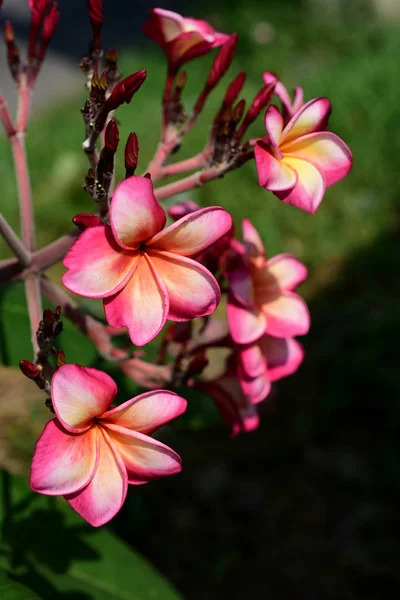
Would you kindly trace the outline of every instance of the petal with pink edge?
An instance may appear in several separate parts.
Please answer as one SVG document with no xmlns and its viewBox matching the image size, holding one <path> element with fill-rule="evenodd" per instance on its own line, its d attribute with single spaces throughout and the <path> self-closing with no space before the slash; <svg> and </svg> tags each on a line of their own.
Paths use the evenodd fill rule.
<svg viewBox="0 0 400 600">
<path fill-rule="evenodd" d="M 133 344 L 140 346 L 145 345 L 158 334 L 164 325 L 169 311 L 169 302 L 166 288 L 159 274 L 147 256 L 143 255 L 139 260 L 137 268 L 134 275 L 122 291 L 113 297 L 104 300 L 104 306 L 107 320 L 113 328 L 127 327 Z"/>
<path fill-rule="evenodd" d="M 298 369 L 304 358 L 304 351 L 302 346 L 297 340 L 290 338 L 281 339 L 266 335 L 258 342 L 267 360 L 268 366 L 268 376 L 271 382 L 279 380 L 292 374 Z"/>
<path fill-rule="evenodd" d="M 73 364 L 64 364 L 55 373 L 52 380 L 52 402 L 56 415 L 63 426 L 70 432 L 79 433 L 90 428 L 92 418 L 99 416 L 109 408 L 117 393 L 117 387 L 113 379 L 105 373 L 96 369 Z"/>
<path fill-rule="evenodd" d="M 120 246 L 126 249 L 137 248 L 139 244 L 153 236 L 158 232 L 163 229 L 166 221 L 166 215 L 163 209 L 155 198 L 151 181 L 145 177 L 133 176 L 124 180 L 117 186 L 112 199 L 110 210 L 110 222 L 116 240 Z"/>
<path fill-rule="evenodd" d="M 171 253 L 151 251 L 150 260 L 159 273 L 166 287 L 169 300 L 169 310 L 167 318 L 174 321 L 182 321 L 211 314 L 219 304 L 220 298 L 220 289 L 217 282 L 211 273 L 201 264 L 191 259 Z"/>
<path fill-rule="evenodd" d="M 265 332 L 267 324 L 267 320 L 262 311 L 255 307 L 251 308 L 246 308 L 240 305 L 230 293 L 228 298 L 227 317 L 231 336 L 235 343 L 242 344 L 247 344 L 252 343 L 261 337 Z"/>
<path fill-rule="evenodd" d="M 282 116 L 277 107 L 272 105 L 267 108 L 265 119 L 265 126 L 271 143 L 275 150 L 278 150 L 284 126 L 284 121 Z"/>
<path fill-rule="evenodd" d="M 281 141 L 281 148 L 284 153 L 284 147 L 287 143 L 301 136 L 318 131 L 322 131 L 326 128 L 332 108 L 329 99 L 321 98 L 313 99 L 306 103 L 295 113 L 283 131 Z"/>
<path fill-rule="evenodd" d="M 161 250 L 185 256 L 194 256 L 206 249 L 218 240 L 230 230 L 232 226 L 232 217 L 228 212 L 220 207 L 210 207 L 192 212 L 183 217 L 150 239 L 147 244 L 149 250 Z"/>
<path fill-rule="evenodd" d="M 69 270 L 63 276 L 62 281 L 66 288 L 75 293 L 90 298 L 101 298 L 111 295 L 123 287 L 135 269 L 136 259 L 134 251 L 129 253 L 122 250 L 115 241 L 110 226 L 100 226 L 90 227 L 82 232 L 65 256 L 63 263 Z"/>
<path fill-rule="evenodd" d="M 107 434 L 111 437 L 113 444 L 121 457 L 127 471 L 129 483 L 142 483 L 149 480 L 175 474 L 182 470 L 181 458 L 172 449 L 158 441 L 151 438 L 143 434 L 118 425 L 108 423 L 105 427 Z"/>
<path fill-rule="evenodd" d="M 266 371 L 257 377 L 255 378 L 250 378 L 246 377 L 239 366 L 238 371 L 238 376 L 241 389 L 244 395 L 252 404 L 256 404 L 262 401 L 267 397 L 269 393 L 271 388 L 271 384 Z"/>
<path fill-rule="evenodd" d="M 119 425 L 146 434 L 150 434 L 163 425 L 176 418 L 185 412 L 187 405 L 187 401 L 173 392 L 166 390 L 158 390 L 144 393 L 110 410 L 103 414 L 102 418 L 114 424 Z"/>
<path fill-rule="evenodd" d="M 325 181 L 323 176 L 319 169 L 310 162 L 293 156 L 284 156 L 283 162 L 288 166 L 297 171 L 298 177 L 298 181 L 293 189 L 285 191 L 278 191 L 274 194 L 284 202 L 295 206 L 311 214 L 315 212 L 322 201 L 325 191 Z"/>
<path fill-rule="evenodd" d="M 243 219 L 242 222 L 243 242 L 245 249 L 246 255 L 249 259 L 251 257 L 256 258 L 260 257 L 264 259 L 266 258 L 266 255 L 264 246 L 260 236 L 257 230 L 248 219 Z"/>
<path fill-rule="evenodd" d="M 267 322 L 266 333 L 273 336 L 280 337 L 290 337 L 307 334 L 310 326 L 310 315 L 306 304 L 302 298 L 291 292 L 286 292 L 282 293 L 272 293 L 264 298 L 263 311 L 266 316 Z"/>
<path fill-rule="evenodd" d="M 241 367 L 246 377 L 250 378 L 254 378 L 259 376 L 266 372 L 267 365 L 266 360 L 257 342 L 250 345 L 242 345 L 238 346 L 238 355 Z"/>
<path fill-rule="evenodd" d="M 228 269 L 228 277 L 231 291 L 236 300 L 241 304 L 245 306 L 252 306 L 254 303 L 254 296 L 253 281 L 248 267 L 240 256 L 238 256 L 233 267 Z"/>
<path fill-rule="evenodd" d="M 322 173 L 325 179 L 326 186 L 328 187 L 343 179 L 350 171 L 352 164 L 352 154 L 349 148 L 339 137 L 332 133 L 328 132 L 318 132 L 304 136 L 289 143 L 285 144 L 285 155 L 294 155 L 305 160 L 311 161 Z"/>
<path fill-rule="evenodd" d="M 36 445 L 31 466 L 30 486 L 32 490 L 47 495 L 62 495 L 75 492 L 86 486 L 91 479 L 97 467 L 98 457 L 98 444 L 96 427 L 93 427 L 83 433 L 77 434 L 72 434 L 66 431 L 60 424 L 57 419 L 52 419 L 46 426 Z"/>
<path fill-rule="evenodd" d="M 267 145 L 263 142 L 258 142 L 254 148 L 256 166 L 258 175 L 259 185 L 271 191 L 291 190 L 296 185 L 297 179 L 297 173 L 292 167 L 280 160 L 275 158 L 268 149 Z"/>
<path fill-rule="evenodd" d="M 159 25 L 162 31 L 164 40 L 168 42 L 172 40 L 179 35 L 184 31 L 184 18 L 179 14 L 165 9 L 159 8 L 154 8 L 153 13 L 158 16 L 159 20 Z"/>
<path fill-rule="evenodd" d="M 288 254 L 280 254 L 267 261 L 267 271 L 272 280 L 270 283 L 270 289 L 276 289 L 293 291 L 296 287 L 306 279 L 308 272 L 306 266 L 298 259 L 294 255 Z"/>
<path fill-rule="evenodd" d="M 120 510 L 125 500 L 127 491 L 127 473 L 121 457 L 120 457 L 108 435 L 100 429 L 99 434 L 99 462 L 95 473 L 89 484 L 81 490 L 75 493 L 64 496 L 73 509 L 89 523 L 94 527 L 98 527 L 110 521 Z"/>
</svg>

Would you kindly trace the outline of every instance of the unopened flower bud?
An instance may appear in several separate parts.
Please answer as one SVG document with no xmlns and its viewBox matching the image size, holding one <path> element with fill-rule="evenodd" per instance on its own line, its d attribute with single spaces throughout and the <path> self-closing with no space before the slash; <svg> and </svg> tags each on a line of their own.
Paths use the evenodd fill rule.
<svg viewBox="0 0 400 600">
<path fill-rule="evenodd" d="M 241 99 L 236 105 L 233 110 L 232 119 L 233 120 L 235 124 L 239 123 L 244 113 L 245 107 L 246 104 L 245 99 Z"/>
<path fill-rule="evenodd" d="M 59 367 L 66 363 L 66 359 L 64 351 L 61 349 L 57 351 L 56 358 L 55 358 L 57 366 Z"/>
<path fill-rule="evenodd" d="M 214 88 L 229 68 L 232 62 L 237 44 L 237 34 L 234 32 L 220 49 L 212 65 L 206 85 L 209 88 Z"/>
<path fill-rule="evenodd" d="M 273 94 L 277 80 L 270 83 L 262 88 L 256 95 L 244 119 L 242 124 L 236 133 L 236 139 L 239 140 L 241 139 L 248 128 L 254 121 L 269 102 Z"/>
<path fill-rule="evenodd" d="M 106 128 L 105 135 L 105 145 L 111 152 L 115 153 L 117 149 L 119 141 L 119 130 L 116 121 L 113 119 L 111 119 L 108 124 Z"/>
<path fill-rule="evenodd" d="M 133 96 L 141 86 L 146 78 L 147 72 L 143 69 L 125 78 L 116 85 L 106 103 L 108 111 L 114 110 L 124 103 L 129 104 Z"/>
<path fill-rule="evenodd" d="M 125 148 L 125 165 L 126 173 L 125 177 L 127 178 L 134 175 L 137 166 L 138 160 L 139 147 L 138 140 L 136 133 L 132 132 L 129 136 Z"/>
<path fill-rule="evenodd" d="M 223 103 L 225 105 L 231 105 L 236 99 L 240 93 L 244 85 L 246 78 L 246 73 L 241 71 L 237 76 L 231 83 L 228 87 L 227 91 L 224 98 Z"/>
<path fill-rule="evenodd" d="M 20 360 L 19 365 L 21 372 L 28 378 L 33 380 L 39 377 L 40 375 L 40 371 L 38 367 L 33 363 L 29 361 L 25 360 Z"/>
<path fill-rule="evenodd" d="M 100 30 L 102 26 L 103 19 L 102 8 L 102 0 L 88 0 L 88 8 L 89 16 L 91 23 L 94 30 Z"/>
<path fill-rule="evenodd" d="M 43 312 L 43 322 L 45 327 L 49 327 L 53 322 L 53 313 L 50 308 L 45 308 Z"/>
<path fill-rule="evenodd" d="M 102 224 L 100 218 L 96 215 L 88 213 L 80 213 L 71 219 L 75 225 L 82 231 L 88 228 L 97 226 Z"/>
<path fill-rule="evenodd" d="M 21 65 L 19 49 L 15 42 L 15 38 L 14 31 L 12 25 L 10 21 L 5 21 L 4 34 L 5 40 L 7 47 L 7 59 L 10 72 L 14 80 L 18 81 L 21 70 Z"/>
</svg>

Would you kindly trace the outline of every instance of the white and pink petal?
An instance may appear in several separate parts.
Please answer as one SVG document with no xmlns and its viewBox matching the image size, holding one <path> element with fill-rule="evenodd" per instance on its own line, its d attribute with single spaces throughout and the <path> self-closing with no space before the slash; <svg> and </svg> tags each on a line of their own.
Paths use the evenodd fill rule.
<svg viewBox="0 0 400 600">
<path fill-rule="evenodd" d="M 315 213 L 323 198 L 326 186 L 324 176 L 318 168 L 310 162 L 293 156 L 284 156 L 283 162 L 289 167 L 296 171 L 298 177 L 296 185 L 290 190 L 284 191 L 275 191 L 275 195 L 285 203 L 293 205 L 311 214 Z"/>
<path fill-rule="evenodd" d="M 248 344 L 252 343 L 261 337 L 265 332 L 267 325 L 267 319 L 263 312 L 256 306 L 250 307 L 245 307 L 239 304 L 230 293 L 228 297 L 227 317 L 231 336 L 235 343 L 240 344 Z"/>
<path fill-rule="evenodd" d="M 281 147 L 282 152 L 287 152 L 284 149 L 287 143 L 301 136 L 326 129 L 332 108 L 330 102 L 327 98 L 322 97 L 311 100 L 302 106 L 293 116 L 282 132 Z"/>
<path fill-rule="evenodd" d="M 267 324 L 265 332 L 270 335 L 281 338 L 291 337 L 308 334 L 310 324 L 310 317 L 307 305 L 303 299 L 295 293 L 289 292 L 272 292 L 265 296 L 262 310 L 266 317 Z"/>
<path fill-rule="evenodd" d="M 292 291 L 306 279 L 308 272 L 306 266 L 298 259 L 294 255 L 288 254 L 280 254 L 267 261 L 266 268 L 268 274 L 271 278 L 270 289 L 276 289 Z"/>
<path fill-rule="evenodd" d="M 259 185 L 271 191 L 285 191 L 293 189 L 297 181 L 297 173 L 292 167 L 281 160 L 274 157 L 270 147 L 261 140 L 254 146 L 255 159 L 258 176 Z"/>
</svg>

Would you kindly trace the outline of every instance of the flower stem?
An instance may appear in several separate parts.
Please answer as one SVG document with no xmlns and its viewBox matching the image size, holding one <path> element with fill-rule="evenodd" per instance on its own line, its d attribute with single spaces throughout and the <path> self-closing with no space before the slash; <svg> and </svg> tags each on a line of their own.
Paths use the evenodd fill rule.
<svg viewBox="0 0 400 600">
<path fill-rule="evenodd" d="M 25 146 L 25 134 L 22 132 L 18 132 L 10 138 L 17 182 L 20 211 L 20 217 L 22 241 L 28 250 L 32 252 L 35 246 L 34 235 L 34 222 L 29 175 Z"/>
<path fill-rule="evenodd" d="M 0 233 L 14 253 L 18 259 L 22 266 L 27 267 L 31 264 L 32 259 L 32 255 L 26 248 L 17 235 L 6 220 L 0 212 Z"/>
<path fill-rule="evenodd" d="M 6 133 L 9 138 L 15 134 L 15 130 L 13 125 L 9 111 L 5 101 L 0 93 L 0 119 Z"/>
<path fill-rule="evenodd" d="M 155 196 L 157 200 L 162 200 L 178 194 L 180 194 L 195 188 L 203 186 L 206 183 L 223 175 L 224 172 L 220 166 L 215 166 L 197 172 L 187 177 L 172 183 L 159 187 L 154 190 Z"/>
<path fill-rule="evenodd" d="M 42 311 L 41 295 L 39 281 L 40 275 L 35 272 L 29 272 L 25 278 L 25 292 L 27 301 L 31 332 L 31 340 L 34 352 L 34 359 L 35 361 L 40 348 L 37 343 L 36 334 L 40 322 L 42 318 L 43 310 Z"/>
</svg>

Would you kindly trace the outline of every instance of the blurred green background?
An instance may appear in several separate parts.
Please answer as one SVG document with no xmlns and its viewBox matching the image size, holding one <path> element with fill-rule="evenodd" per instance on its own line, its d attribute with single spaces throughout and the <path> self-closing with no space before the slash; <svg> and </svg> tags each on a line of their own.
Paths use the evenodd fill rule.
<svg viewBox="0 0 400 600">
<path fill-rule="evenodd" d="M 329 128 L 345 140 L 354 153 L 354 167 L 348 178 L 329 190 L 314 217 L 281 203 L 273 195 L 258 187 L 254 163 L 181 198 L 195 200 L 203 206 L 219 204 L 231 211 L 238 226 L 245 215 L 256 223 L 270 255 L 292 251 L 310 267 L 310 277 L 300 290 L 310 305 L 312 330 L 303 341 L 307 360 L 296 375 L 276 385 L 272 394 L 260 407 L 263 421 L 260 430 L 232 441 L 207 398 L 192 397 L 188 417 L 165 429 L 162 438 L 182 455 L 185 468 L 180 476 L 130 489 L 125 507 L 111 524 L 99 532 L 72 518 L 59 504 L 32 496 L 21 481 L 3 472 L 3 524 L 0 563 L 43 598 L 70 598 L 74 600 L 169 598 L 169 590 L 157 586 L 139 558 L 129 554 L 131 547 L 143 554 L 190 600 L 266 597 L 288 600 L 383 600 L 382 584 L 390 584 L 400 592 L 399 555 L 396 527 L 400 486 L 399 398 L 400 262 L 399 177 L 400 144 L 399 105 L 400 3 L 396 0 L 249 0 L 245 3 L 224 2 L 186 5 L 183 13 L 209 20 L 219 31 L 239 31 L 238 54 L 224 83 L 243 69 L 249 74 L 244 95 L 249 102 L 262 84 L 262 71 L 274 71 L 288 87 L 303 86 L 306 99 L 327 95 L 334 106 Z M 83 132 L 79 112 L 85 93 L 78 98 L 42 111 L 32 122 L 27 140 L 35 204 L 38 245 L 44 245 L 69 230 L 73 214 L 94 210 L 91 200 L 81 188 L 87 166 L 80 150 Z M 149 78 L 131 104 L 119 110 L 121 140 L 132 130 L 138 132 L 142 171 L 155 150 L 160 127 L 160 100 L 165 68 L 161 51 L 137 37 L 120 55 L 124 74 L 146 67 Z M 0 290 L 1 318 L 0 355 L 4 364 L 16 366 L 20 358 L 30 358 L 28 325 L 20 285 Z M 0 139 L 1 211 L 18 228 L 16 193 L 11 156 L 6 139 Z M 109 369 L 85 338 L 68 326 L 61 342 L 69 361 Z M 201 149 L 210 120 L 218 107 L 225 88 L 222 84 L 211 98 L 197 126 L 185 142 L 180 157 L 186 157 Z M 0 452 L 0 459 L 7 470 L 14 455 L 26 460 L 33 447 L 21 428 L 5 437 L 13 452 Z M 210 56 L 188 65 L 189 80 L 183 99 L 190 108 L 210 63 Z M 117 376 L 122 399 L 136 391 L 132 382 Z M 91 302 L 85 306 L 101 316 L 101 305 Z M 59 280 L 63 267 L 52 268 L 51 276 Z M 263 134 L 262 118 L 252 133 Z M 121 154 L 117 173 L 123 175 Z M 94 579 L 105 581 L 92 589 Z M 4 244 L 0 254 L 9 256 Z"/>
</svg>

